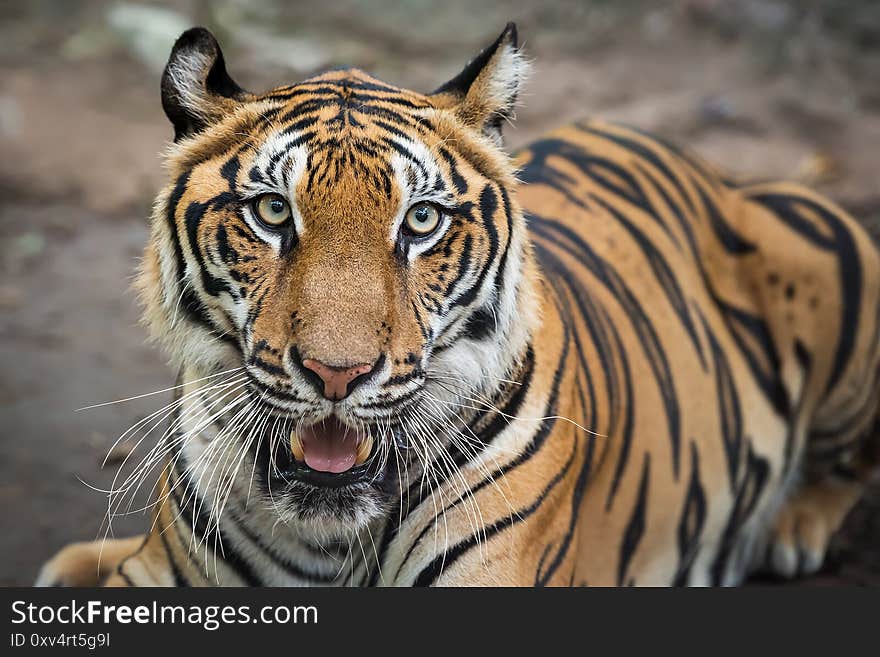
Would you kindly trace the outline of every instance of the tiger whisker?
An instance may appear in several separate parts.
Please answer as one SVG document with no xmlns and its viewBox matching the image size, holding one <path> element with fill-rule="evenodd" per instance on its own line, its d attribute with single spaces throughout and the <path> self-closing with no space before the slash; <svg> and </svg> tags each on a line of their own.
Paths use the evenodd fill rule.
<svg viewBox="0 0 880 657">
<path fill-rule="evenodd" d="M 510 415 L 486 401 L 462 395 L 468 401 L 483 405 L 480 407 L 473 408 L 473 410 L 490 410 L 510 420 L 515 420 L 533 422 L 541 422 L 549 420 L 560 420 L 571 424 L 583 431 L 597 437 L 607 438 L 609 436 L 594 431 L 583 426 L 577 422 L 565 416 L 557 415 L 552 416 L 534 417 L 530 418 Z M 437 385 L 445 385 L 437 381 Z"/>
<path fill-rule="evenodd" d="M 127 402 L 172 391 L 189 385 L 245 369 L 242 367 L 237 367 L 210 375 L 181 384 L 155 391 L 140 394 L 121 399 L 98 403 L 75 409 L 74 412 L 78 412 Z"/>
</svg>

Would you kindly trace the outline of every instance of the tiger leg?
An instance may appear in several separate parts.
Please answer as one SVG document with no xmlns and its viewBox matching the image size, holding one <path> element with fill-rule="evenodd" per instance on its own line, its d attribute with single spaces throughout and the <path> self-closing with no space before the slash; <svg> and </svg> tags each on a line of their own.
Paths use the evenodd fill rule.
<svg viewBox="0 0 880 657">
<path fill-rule="evenodd" d="M 863 394 L 850 396 L 844 406 L 838 406 L 826 416 L 825 421 L 816 423 L 807 433 L 801 468 L 803 480 L 793 490 L 777 513 L 766 555 L 766 565 L 774 573 L 784 577 L 793 577 L 817 572 L 822 566 L 831 538 L 840 528 L 847 515 L 861 497 L 866 483 L 875 476 L 880 458 L 880 428 L 878 412 L 880 397 L 880 369 L 866 368 L 871 374 L 848 386 L 848 390 L 861 390 Z M 847 421 L 841 424 L 827 421 L 829 416 L 846 417 Z"/>
<path fill-rule="evenodd" d="M 839 530 L 849 512 L 861 498 L 866 484 L 876 475 L 880 452 L 880 427 L 877 423 L 878 393 L 879 381 L 865 383 L 866 397 L 862 400 L 855 417 L 860 419 L 849 427 L 848 431 L 815 431 L 808 437 L 804 458 L 804 481 L 789 497 L 778 512 L 767 553 L 767 566 L 776 574 L 787 577 L 816 573 L 821 568 L 832 536 Z"/>
<path fill-rule="evenodd" d="M 846 516 L 861 496 L 864 487 L 862 482 L 857 480 L 846 480 L 829 477 L 807 485 L 795 493 L 784 505 L 778 513 L 772 533 L 767 556 L 769 568 L 776 574 L 785 577 L 793 577 L 817 572 L 822 565 L 832 536 L 839 530 Z"/>
<path fill-rule="evenodd" d="M 136 536 L 132 538 L 73 543 L 63 548 L 42 567 L 36 579 L 35 586 L 50 587 L 63 586 L 67 587 L 96 586 L 110 584 L 115 575 L 117 567 L 123 560 L 136 552 L 144 544 L 144 536 Z"/>
</svg>

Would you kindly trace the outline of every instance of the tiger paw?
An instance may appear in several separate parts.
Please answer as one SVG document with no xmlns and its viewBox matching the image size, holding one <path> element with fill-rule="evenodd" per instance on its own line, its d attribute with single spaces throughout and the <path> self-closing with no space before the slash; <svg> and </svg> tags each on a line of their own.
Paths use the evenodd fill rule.
<svg viewBox="0 0 880 657">
<path fill-rule="evenodd" d="M 34 585 L 40 587 L 78 587 L 103 585 L 122 560 L 136 551 L 143 542 L 143 537 L 138 536 L 126 539 L 73 543 L 63 548 L 41 568 Z"/>
<path fill-rule="evenodd" d="M 861 486 L 857 483 L 828 481 L 807 486 L 790 499 L 780 510 L 771 534 L 767 555 L 767 565 L 773 573 L 788 578 L 815 573 L 821 568 L 831 539 L 840 527 L 846 515 L 859 497 Z"/>
</svg>

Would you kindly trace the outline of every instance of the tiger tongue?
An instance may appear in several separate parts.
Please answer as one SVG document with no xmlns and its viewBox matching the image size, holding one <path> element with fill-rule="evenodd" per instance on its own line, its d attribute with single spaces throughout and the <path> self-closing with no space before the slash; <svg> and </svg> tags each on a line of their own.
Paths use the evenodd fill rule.
<svg viewBox="0 0 880 657">
<path fill-rule="evenodd" d="M 357 458 L 358 432 L 343 424 L 333 417 L 306 427 L 302 427 L 298 433 L 302 445 L 303 459 L 310 468 L 317 471 L 340 474 L 352 468 Z"/>
</svg>

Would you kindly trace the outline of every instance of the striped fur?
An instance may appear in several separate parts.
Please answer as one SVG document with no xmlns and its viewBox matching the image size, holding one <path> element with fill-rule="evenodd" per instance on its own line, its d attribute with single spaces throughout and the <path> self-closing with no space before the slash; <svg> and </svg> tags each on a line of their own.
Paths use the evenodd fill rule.
<svg viewBox="0 0 880 657">
<path fill-rule="evenodd" d="M 742 185 L 725 178 L 696 158 L 637 130 L 596 121 L 563 128 L 508 158 L 499 139 L 526 71 L 512 25 L 460 74 L 431 96 L 398 89 L 355 70 L 335 71 L 257 96 L 228 81 L 217 44 L 203 29 L 184 34 L 170 61 L 163 98 L 178 139 L 168 156 L 169 184 L 158 200 L 139 284 L 150 329 L 182 371 L 171 426 L 157 453 L 163 465 L 154 525 L 132 556 L 113 552 L 117 567 L 107 583 L 137 585 L 731 585 L 761 567 L 788 576 L 818 569 L 830 537 L 857 499 L 870 464 L 877 396 L 880 259 L 865 232 L 837 206 L 806 189 L 789 183 Z M 272 474 L 292 429 L 332 414 L 379 435 L 374 479 L 344 488 L 320 489 Z M 336 362 L 381 364 L 368 381 L 336 404 L 318 395 L 296 364 L 304 357 Z M 422 243 L 400 241 L 405 210 L 420 200 L 445 208 L 443 226 Z M 95 544 L 69 547 L 45 567 L 40 582 L 81 582 L 82 562 L 94 570 Z M 294 217 L 287 231 L 271 231 L 255 219 L 247 200 L 267 191 L 291 198 Z"/>
</svg>

